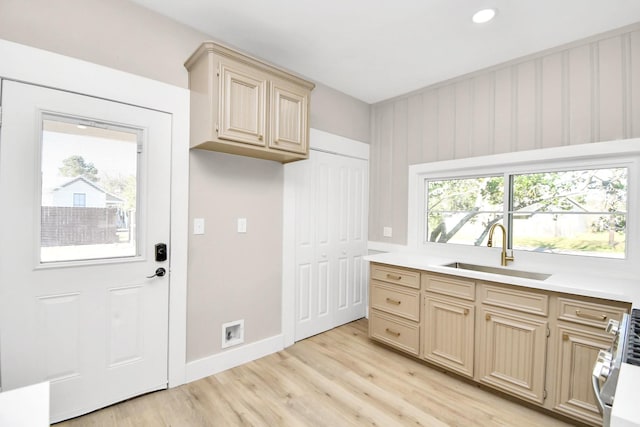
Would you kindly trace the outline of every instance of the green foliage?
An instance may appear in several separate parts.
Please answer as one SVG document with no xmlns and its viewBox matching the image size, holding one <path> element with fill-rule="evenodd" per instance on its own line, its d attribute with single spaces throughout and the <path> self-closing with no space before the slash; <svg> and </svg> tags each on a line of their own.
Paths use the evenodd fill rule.
<svg viewBox="0 0 640 427">
<path fill-rule="evenodd" d="M 481 217 L 481 228 L 473 243 L 477 245 L 481 244 L 492 224 L 502 220 L 506 210 L 529 219 L 540 213 L 558 213 L 601 214 L 591 225 L 592 232 L 609 232 L 607 246 L 615 247 L 614 233 L 625 233 L 626 224 L 627 168 L 611 168 L 583 170 L 534 173 L 515 175 L 511 175 L 511 205 L 507 210 L 503 206 L 504 188 L 505 188 L 503 176 L 427 181 L 428 241 L 447 242 L 467 224 L 477 224 Z"/>
<path fill-rule="evenodd" d="M 62 161 L 62 165 L 59 169 L 60 175 L 66 177 L 74 177 L 81 176 L 92 182 L 96 182 L 99 180 L 98 175 L 98 169 L 91 163 L 87 163 L 83 157 L 78 155 L 72 155 Z"/>
<path fill-rule="evenodd" d="M 545 239 L 527 238 L 523 238 L 517 239 L 514 243 L 515 246 L 521 248 L 531 248 L 535 250 L 544 252 L 563 251 L 602 253 L 600 252 L 624 254 L 625 250 L 625 245 L 623 241 L 614 245 L 609 245 L 607 233 L 594 233 L 594 234 L 574 236 L 570 238 L 549 238 Z"/>
<path fill-rule="evenodd" d="M 101 179 L 101 184 L 106 191 L 126 201 L 124 208 L 127 210 L 131 210 L 136 208 L 136 190 L 137 184 L 136 177 L 132 175 L 123 176 L 122 174 L 114 177 L 104 174 Z"/>
</svg>

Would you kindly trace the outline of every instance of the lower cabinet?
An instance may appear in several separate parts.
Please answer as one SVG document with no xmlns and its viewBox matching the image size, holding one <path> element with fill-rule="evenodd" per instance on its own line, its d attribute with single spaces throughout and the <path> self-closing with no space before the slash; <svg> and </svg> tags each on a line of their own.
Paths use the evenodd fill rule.
<svg viewBox="0 0 640 427">
<path fill-rule="evenodd" d="M 547 319 L 515 312 L 502 311 L 482 307 L 478 320 L 479 334 L 478 359 L 478 378 L 481 382 L 537 404 L 543 404 L 546 395 L 545 386 L 548 323 Z"/>
<path fill-rule="evenodd" d="M 596 426 L 602 425 L 602 418 L 592 389 L 591 378 L 594 363 L 600 349 L 608 349 L 611 345 L 611 336 L 597 329 L 572 326 L 560 324 L 556 328 L 557 362 L 555 376 L 556 382 L 555 387 L 554 410 L 581 421 Z"/>
<path fill-rule="evenodd" d="M 474 353 L 474 319 L 475 309 L 472 302 L 465 302 L 449 297 L 426 294 L 423 298 L 423 309 L 424 316 L 422 337 L 423 355 L 424 359 L 466 376 L 473 377 Z"/>
<path fill-rule="evenodd" d="M 388 265 L 371 264 L 369 314 L 369 337 L 421 359 L 523 400 L 587 424 L 601 426 L 602 420 L 591 384 L 591 373 L 599 351 L 612 346 L 612 337 L 605 332 L 609 319 L 619 320 L 631 308 L 629 303 L 567 294 L 528 287 L 479 280 Z"/>
</svg>

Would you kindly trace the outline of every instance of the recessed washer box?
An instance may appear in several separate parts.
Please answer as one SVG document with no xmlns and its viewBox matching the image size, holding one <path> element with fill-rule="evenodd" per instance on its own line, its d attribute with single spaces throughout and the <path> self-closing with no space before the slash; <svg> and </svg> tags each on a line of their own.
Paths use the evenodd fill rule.
<svg viewBox="0 0 640 427">
<path fill-rule="evenodd" d="M 226 348 L 240 344 L 244 342 L 244 319 L 226 323 L 222 325 L 222 338 L 221 347 Z"/>
</svg>

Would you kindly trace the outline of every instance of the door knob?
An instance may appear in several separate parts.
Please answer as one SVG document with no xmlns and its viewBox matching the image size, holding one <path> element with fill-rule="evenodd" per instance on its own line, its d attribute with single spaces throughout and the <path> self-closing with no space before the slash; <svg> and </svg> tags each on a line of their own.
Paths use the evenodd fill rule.
<svg viewBox="0 0 640 427">
<path fill-rule="evenodd" d="M 151 276 L 147 276 L 148 279 L 153 278 L 157 276 L 158 277 L 163 277 L 166 273 L 166 272 L 165 268 L 161 267 L 160 267 L 156 269 L 155 274 Z"/>
</svg>

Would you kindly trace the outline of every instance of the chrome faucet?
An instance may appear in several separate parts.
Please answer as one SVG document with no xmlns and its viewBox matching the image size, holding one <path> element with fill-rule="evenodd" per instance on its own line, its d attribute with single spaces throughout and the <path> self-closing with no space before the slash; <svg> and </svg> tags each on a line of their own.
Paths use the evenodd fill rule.
<svg viewBox="0 0 640 427">
<path fill-rule="evenodd" d="M 497 227 L 501 228 L 503 236 L 502 238 L 501 266 L 507 266 L 507 261 L 514 261 L 513 249 L 510 256 L 507 255 L 506 245 L 506 241 L 507 233 L 505 228 L 502 224 L 496 223 L 492 225 L 489 231 L 489 235 L 487 245 L 489 247 L 493 247 L 493 235 L 496 228 Z"/>
</svg>

